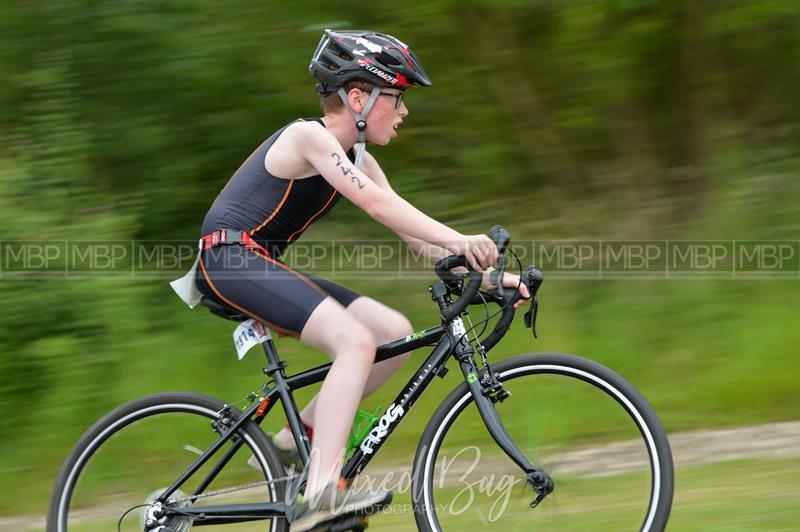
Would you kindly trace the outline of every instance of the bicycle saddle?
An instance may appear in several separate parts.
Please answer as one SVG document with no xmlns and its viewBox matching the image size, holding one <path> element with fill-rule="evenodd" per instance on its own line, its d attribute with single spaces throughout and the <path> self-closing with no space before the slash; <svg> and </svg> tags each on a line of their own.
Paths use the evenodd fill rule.
<svg viewBox="0 0 800 532">
<path fill-rule="evenodd" d="M 205 296 L 201 298 L 200 303 L 207 308 L 214 314 L 225 319 L 238 322 L 244 321 L 250 318 L 250 317 L 231 307 L 223 303 L 219 303 Z"/>
</svg>

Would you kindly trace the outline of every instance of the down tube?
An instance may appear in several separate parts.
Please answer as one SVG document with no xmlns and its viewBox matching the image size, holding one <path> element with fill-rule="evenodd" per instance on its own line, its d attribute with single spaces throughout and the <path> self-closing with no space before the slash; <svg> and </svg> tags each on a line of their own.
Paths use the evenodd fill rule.
<svg viewBox="0 0 800 532">
<path fill-rule="evenodd" d="M 444 336 L 422 366 L 387 409 L 369 434 L 364 439 L 343 468 L 342 475 L 345 479 L 351 480 L 363 470 L 397 426 L 419 397 L 431 382 L 452 352 L 453 348 L 453 342 L 449 336 Z"/>
</svg>

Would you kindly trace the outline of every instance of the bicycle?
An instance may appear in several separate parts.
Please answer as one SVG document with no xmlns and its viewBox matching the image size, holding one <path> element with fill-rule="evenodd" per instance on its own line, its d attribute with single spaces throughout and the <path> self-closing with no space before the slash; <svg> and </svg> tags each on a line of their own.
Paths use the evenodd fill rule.
<svg viewBox="0 0 800 532">
<path fill-rule="evenodd" d="M 377 348 L 377 362 L 423 347 L 435 348 L 345 461 L 341 476 L 351 484 L 375 456 L 435 377 L 444 377 L 449 360 L 454 357 L 465 380 L 443 400 L 423 432 L 413 462 L 411 501 L 417 528 L 428 531 L 465 527 L 512 528 L 515 523 L 530 528 L 663 530 L 669 517 L 674 483 L 673 463 L 667 437 L 654 411 L 632 385 L 606 367 L 581 357 L 553 353 L 520 355 L 490 364 L 487 355 L 506 333 L 514 317 L 520 290 L 480 290 L 481 273 L 452 274 L 451 269 L 468 266 L 464 256 L 443 258 L 435 267 L 439 280 L 427 288 L 440 310 L 441 324 Z M 116 521 L 117 530 L 156 532 L 184 532 L 195 526 L 225 526 L 225 530 L 239 530 L 243 523 L 266 520 L 270 531 L 288 530 L 293 517 L 291 500 L 302 487 L 303 475 L 287 475 L 260 424 L 280 401 L 304 464 L 308 462 L 311 447 L 294 400 L 293 391 L 323 381 L 331 363 L 288 376 L 269 333 L 246 316 L 207 299 L 202 302 L 216 315 L 239 322 L 234 341 L 261 343 L 269 365 L 263 371 L 271 379 L 248 397 L 249 405 L 244 410 L 210 397 L 191 393 L 161 393 L 137 399 L 118 407 L 93 425 L 75 445 L 57 477 L 48 515 L 48 531 L 106 530 Z M 483 339 L 463 322 L 470 304 L 499 304 L 501 316 L 492 332 Z M 529 267 L 520 276 L 531 292 L 531 305 L 524 322 L 536 336 L 537 293 L 543 278 L 537 268 Z M 325 526 L 330 530 L 364 530 L 365 516 L 346 516 Z M 511 236 L 497 225 L 490 233 L 501 254 L 500 275 L 504 267 L 502 256 Z M 141 451 L 130 457 L 130 446 L 137 445 Z M 256 459 L 258 470 L 246 464 Z"/>
</svg>

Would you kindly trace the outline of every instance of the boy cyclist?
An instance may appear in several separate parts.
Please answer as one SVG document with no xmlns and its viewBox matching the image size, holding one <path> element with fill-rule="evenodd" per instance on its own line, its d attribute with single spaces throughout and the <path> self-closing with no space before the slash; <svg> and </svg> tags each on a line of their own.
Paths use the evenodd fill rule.
<svg viewBox="0 0 800 532">
<path fill-rule="evenodd" d="M 365 150 L 366 142 L 388 145 L 409 113 L 402 96 L 408 87 L 432 85 L 419 60 L 406 45 L 391 36 L 369 31 L 325 31 L 309 65 L 321 95 L 324 117 L 317 119 L 296 120 L 276 131 L 239 168 L 216 199 L 205 218 L 202 233 L 209 244 L 201 254 L 196 286 L 205 296 L 231 306 L 272 328 L 328 353 L 334 362 L 317 396 L 300 412 L 307 429 L 313 428 L 312 450 L 304 499 L 297 504 L 292 531 L 307 530 L 338 515 L 365 510 L 389 502 L 390 493 L 353 493 L 337 489 L 347 437 L 360 400 L 383 383 L 408 357 L 403 356 L 373 364 L 377 346 L 413 333 L 410 322 L 397 311 L 334 282 L 290 269 L 277 259 L 285 249 L 344 196 L 374 219 L 397 233 L 409 245 L 435 260 L 451 254 L 465 255 L 473 268 L 486 272 L 497 259 L 497 248 L 486 235 L 464 235 L 427 216 L 395 193 L 376 159 Z M 276 447 L 286 449 L 294 445 L 291 434 L 285 429 L 274 436 Z M 245 239 L 228 246 L 221 229 Z M 502 284 L 517 288 L 518 277 L 507 273 Z M 529 296 L 524 284 L 520 285 L 523 297 Z"/>
</svg>

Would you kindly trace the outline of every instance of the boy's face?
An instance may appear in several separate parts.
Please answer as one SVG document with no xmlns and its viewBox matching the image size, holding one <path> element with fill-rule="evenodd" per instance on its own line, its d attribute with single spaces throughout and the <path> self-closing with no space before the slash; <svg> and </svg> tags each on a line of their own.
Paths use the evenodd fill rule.
<svg viewBox="0 0 800 532">
<path fill-rule="evenodd" d="M 375 100 L 367 118 L 367 124 L 366 135 L 369 142 L 380 145 L 387 145 L 397 134 L 397 129 L 409 112 L 402 97 L 403 91 L 391 88 L 381 88 L 379 96 Z M 359 98 L 365 104 L 369 97 L 369 93 L 361 91 Z M 401 96 L 398 104 L 398 100 L 397 96 Z"/>
</svg>

